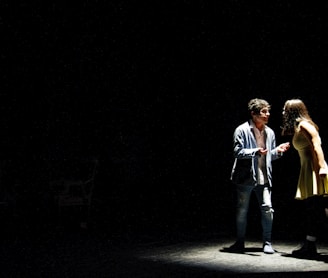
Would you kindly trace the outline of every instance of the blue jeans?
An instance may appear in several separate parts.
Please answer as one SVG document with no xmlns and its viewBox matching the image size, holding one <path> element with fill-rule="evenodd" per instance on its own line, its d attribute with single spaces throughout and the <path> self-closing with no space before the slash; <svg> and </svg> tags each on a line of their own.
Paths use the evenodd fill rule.
<svg viewBox="0 0 328 278">
<path fill-rule="evenodd" d="M 273 212 L 271 200 L 271 188 L 267 185 L 237 185 L 236 189 L 237 195 L 236 220 L 237 236 L 237 240 L 241 241 L 245 241 L 245 237 L 247 224 L 247 218 L 251 196 L 253 191 L 256 195 L 261 213 L 261 222 L 263 233 L 263 242 L 267 241 L 271 242 L 271 238 L 273 218 Z"/>
</svg>

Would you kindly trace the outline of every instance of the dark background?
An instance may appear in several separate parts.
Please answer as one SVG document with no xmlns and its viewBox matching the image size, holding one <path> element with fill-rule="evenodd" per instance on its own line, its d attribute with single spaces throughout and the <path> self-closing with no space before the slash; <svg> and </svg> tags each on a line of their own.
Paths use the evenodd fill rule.
<svg viewBox="0 0 328 278">
<path fill-rule="evenodd" d="M 247 102 L 254 97 L 266 98 L 273 106 L 269 125 L 275 130 L 278 144 L 290 139 L 280 137 L 281 112 L 283 104 L 288 98 L 299 97 L 305 101 L 315 122 L 319 125 L 324 149 L 328 150 L 326 125 L 327 57 L 328 53 L 327 22 L 327 3 L 310 4 L 293 1 L 281 1 L 253 3 L 246 1 L 179 1 L 158 3 L 154 1 L 81 1 L 72 5 L 65 3 L 37 1 L 13 4 L 2 1 L 0 5 L 0 23 L 2 31 L 1 58 L 0 124 L 1 128 L 1 191 L 3 198 L 10 199 L 11 209 L 4 212 L 5 225 L 19 233 L 36 232 L 54 222 L 48 184 L 62 160 L 76 160 L 96 156 L 100 161 L 92 212 L 93 228 L 112 234 L 134 234 L 182 232 L 226 233 L 233 235 L 234 215 L 233 188 L 229 180 L 232 163 L 232 134 L 236 126 L 248 119 Z M 292 149 L 281 159 L 274 163 L 274 184 L 273 201 L 276 212 L 274 226 L 275 237 L 299 234 L 302 223 L 299 213 L 300 206 L 294 199 L 299 166 L 297 153 Z M 258 213 L 253 205 L 250 220 L 250 234 L 260 236 Z"/>
</svg>

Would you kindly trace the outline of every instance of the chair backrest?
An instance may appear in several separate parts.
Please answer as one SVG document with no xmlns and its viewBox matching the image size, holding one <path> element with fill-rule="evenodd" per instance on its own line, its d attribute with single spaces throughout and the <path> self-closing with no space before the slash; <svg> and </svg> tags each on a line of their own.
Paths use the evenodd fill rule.
<svg viewBox="0 0 328 278">
<path fill-rule="evenodd" d="M 75 179 L 85 180 L 89 179 L 94 176 L 97 168 L 98 162 L 98 158 L 65 158 L 52 161 L 51 164 L 50 179 L 54 180 L 57 179 L 64 179 L 68 180 L 69 179 L 74 180 Z"/>
<path fill-rule="evenodd" d="M 51 183 L 52 188 L 61 188 L 58 190 L 54 190 L 54 199 L 58 209 L 58 213 L 59 221 L 62 216 L 62 209 L 69 207 L 75 207 L 84 208 L 83 210 L 79 210 L 84 220 L 79 224 L 84 227 L 89 222 L 92 198 L 93 193 L 95 185 L 95 179 L 98 168 L 99 161 L 95 158 L 91 159 L 74 161 L 69 161 L 68 165 L 68 169 L 63 168 L 64 165 L 61 165 L 60 169 L 64 169 L 65 173 L 61 172 L 61 178 L 56 180 Z M 62 175 L 68 172 L 70 176 Z"/>
<path fill-rule="evenodd" d="M 99 162 L 100 161 L 96 158 L 94 158 L 90 161 L 94 164 L 93 165 L 91 173 L 91 178 L 92 178 L 94 179 L 96 174 Z"/>
<path fill-rule="evenodd" d="M 96 157 L 91 159 L 67 160 L 63 160 L 58 166 L 55 171 L 56 174 L 50 183 L 53 190 L 58 193 L 62 192 L 68 194 L 77 194 L 81 190 L 77 187 L 83 185 L 83 190 L 85 195 L 91 195 L 93 191 L 95 183 L 95 179 L 98 168 L 99 161 Z"/>
<path fill-rule="evenodd" d="M 91 160 L 91 166 L 89 174 L 89 178 L 84 182 L 89 183 L 89 187 L 85 189 L 87 190 L 86 194 L 91 195 L 92 195 L 95 184 L 95 179 L 98 168 L 99 161 L 97 161 L 99 160 L 95 158 Z"/>
</svg>

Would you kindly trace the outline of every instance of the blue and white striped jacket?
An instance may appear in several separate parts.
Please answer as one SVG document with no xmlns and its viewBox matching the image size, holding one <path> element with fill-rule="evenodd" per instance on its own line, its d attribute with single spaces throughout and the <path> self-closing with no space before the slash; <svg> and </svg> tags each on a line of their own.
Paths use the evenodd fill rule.
<svg viewBox="0 0 328 278">
<path fill-rule="evenodd" d="M 233 135 L 233 151 L 234 161 L 232 170 L 231 175 L 231 181 L 236 184 L 243 184 L 248 185 L 252 184 L 256 185 L 257 180 L 258 152 L 259 148 L 257 147 L 256 140 L 254 135 L 253 128 L 249 120 L 236 128 Z M 266 148 L 268 149 L 268 153 L 266 155 L 266 161 L 267 175 L 270 187 L 272 187 L 272 161 L 273 161 L 281 157 L 284 153 L 278 153 L 276 146 L 276 142 L 275 135 L 274 131 L 269 127 L 265 125 L 266 141 Z"/>
</svg>

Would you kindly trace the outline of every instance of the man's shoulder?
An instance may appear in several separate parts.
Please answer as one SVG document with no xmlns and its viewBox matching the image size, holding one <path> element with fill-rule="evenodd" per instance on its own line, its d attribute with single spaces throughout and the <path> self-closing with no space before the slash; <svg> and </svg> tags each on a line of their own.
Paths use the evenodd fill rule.
<svg viewBox="0 0 328 278">
<path fill-rule="evenodd" d="M 265 130 L 268 132 L 274 132 L 272 128 L 270 126 L 266 125 L 265 126 Z"/>
<path fill-rule="evenodd" d="M 237 126 L 236 130 L 248 128 L 250 127 L 250 125 L 249 121 L 246 121 L 242 123 Z"/>
<path fill-rule="evenodd" d="M 250 125 L 249 121 L 245 121 L 243 122 L 237 126 L 237 128 L 240 127 L 250 126 Z"/>
</svg>

